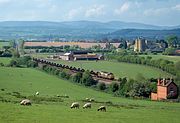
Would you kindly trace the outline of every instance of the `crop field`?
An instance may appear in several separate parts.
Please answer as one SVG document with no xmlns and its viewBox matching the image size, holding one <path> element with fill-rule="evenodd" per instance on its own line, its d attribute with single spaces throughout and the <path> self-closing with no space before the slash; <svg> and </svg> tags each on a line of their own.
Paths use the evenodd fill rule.
<svg viewBox="0 0 180 123">
<path fill-rule="evenodd" d="M 3 123 L 57 123 L 61 122 L 66 123 L 80 123 L 78 122 L 94 123 L 145 123 L 143 122 L 150 123 L 170 123 L 179 123 L 180 119 L 179 115 L 180 113 L 180 103 L 161 102 L 157 102 L 146 100 L 136 100 L 124 98 L 117 97 L 113 97 L 112 95 L 81 86 L 58 78 L 35 69 L 25 68 L 16 68 L 0 67 L 0 122 Z M 82 106 L 85 102 L 83 100 L 87 97 L 91 97 L 95 98 L 95 102 L 92 102 L 92 109 L 83 109 Z M 21 106 L 18 102 L 26 97 L 32 99 L 32 106 Z M 75 101 L 78 101 L 80 104 L 80 109 L 70 109 L 70 104 Z M 107 112 L 98 112 L 97 109 L 100 105 L 106 105 L 107 109 Z M 41 94 L 37 96 L 33 96 L 37 90 Z M 58 94 L 60 97 L 55 96 Z M 69 98 L 63 96 L 65 95 Z"/>
<path fill-rule="evenodd" d="M 149 56 L 153 58 L 151 59 L 164 59 L 175 62 L 180 61 L 180 56 L 171 56 L 163 55 L 157 54 L 159 55 L 139 55 L 145 57 Z"/>
<path fill-rule="evenodd" d="M 92 70 L 105 71 L 114 73 L 116 77 L 122 77 L 135 78 L 139 73 L 148 78 L 155 77 L 160 77 L 171 76 L 171 75 L 158 69 L 146 66 L 134 64 L 124 63 L 108 61 L 97 61 L 99 62 L 93 61 L 69 61 L 57 60 L 59 61 L 55 61 L 55 62 L 68 65 L 71 66 L 75 66 L 80 68 L 84 68 L 90 70 Z"/>
<path fill-rule="evenodd" d="M 82 48 L 90 48 L 90 47 L 99 45 L 104 48 L 106 44 L 107 43 L 93 43 L 87 42 L 89 43 L 83 42 L 25 42 L 24 46 L 42 46 L 49 47 L 54 46 L 55 47 L 68 45 L 71 46 L 78 46 Z M 120 43 L 110 43 L 117 48 L 118 47 Z"/>
</svg>

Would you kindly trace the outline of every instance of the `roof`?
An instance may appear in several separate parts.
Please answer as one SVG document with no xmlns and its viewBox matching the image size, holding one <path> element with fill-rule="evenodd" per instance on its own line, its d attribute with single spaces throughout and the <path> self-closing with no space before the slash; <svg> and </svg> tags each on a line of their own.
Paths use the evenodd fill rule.
<svg viewBox="0 0 180 123">
<path fill-rule="evenodd" d="M 171 84 L 175 84 L 173 85 L 178 86 L 173 82 L 169 82 L 164 86 L 168 86 L 167 87 Z"/>
<path fill-rule="evenodd" d="M 68 56 L 72 54 L 70 53 L 65 53 L 64 56 Z"/>
</svg>

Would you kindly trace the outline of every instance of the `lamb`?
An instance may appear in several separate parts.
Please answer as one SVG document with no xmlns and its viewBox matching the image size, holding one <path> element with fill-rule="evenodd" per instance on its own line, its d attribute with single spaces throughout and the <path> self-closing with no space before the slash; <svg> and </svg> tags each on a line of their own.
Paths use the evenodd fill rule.
<svg viewBox="0 0 180 123">
<path fill-rule="evenodd" d="M 79 109 L 80 104 L 78 102 L 74 102 L 73 104 L 72 102 L 71 109 L 74 108 L 78 108 Z"/>
<path fill-rule="evenodd" d="M 86 103 L 85 105 L 84 103 L 83 109 L 87 108 L 91 108 L 91 103 Z"/>
<path fill-rule="evenodd" d="M 97 111 L 102 111 L 106 112 L 106 107 L 104 106 L 100 106 Z"/>
<path fill-rule="evenodd" d="M 31 105 L 31 101 L 27 99 L 25 99 L 21 101 L 20 104 L 23 105 Z"/>
</svg>

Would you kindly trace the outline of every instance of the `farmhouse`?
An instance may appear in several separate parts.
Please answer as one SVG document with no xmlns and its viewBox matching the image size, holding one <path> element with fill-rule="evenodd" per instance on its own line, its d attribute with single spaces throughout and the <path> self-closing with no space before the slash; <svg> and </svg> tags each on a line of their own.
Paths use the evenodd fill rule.
<svg viewBox="0 0 180 123">
<path fill-rule="evenodd" d="M 177 86 L 173 81 L 173 79 L 169 79 L 169 78 L 167 79 L 158 79 L 157 88 L 157 93 L 151 93 L 151 100 L 162 100 L 170 98 L 172 98 L 176 97 L 178 92 L 176 91 L 178 90 Z"/>
<path fill-rule="evenodd" d="M 102 61 L 103 57 L 102 55 L 95 54 L 91 52 L 87 51 L 72 51 L 74 52 L 66 53 L 60 56 L 61 59 L 64 60 L 70 61 L 75 60 L 73 61 L 80 60 L 100 60 L 101 59 Z"/>
</svg>

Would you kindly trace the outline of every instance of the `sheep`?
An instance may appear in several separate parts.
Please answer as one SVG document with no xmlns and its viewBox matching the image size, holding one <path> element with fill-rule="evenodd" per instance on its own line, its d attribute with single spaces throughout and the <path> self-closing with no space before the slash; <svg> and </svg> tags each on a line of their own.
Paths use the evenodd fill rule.
<svg viewBox="0 0 180 123">
<path fill-rule="evenodd" d="M 89 101 L 89 98 L 85 98 L 86 101 Z"/>
<path fill-rule="evenodd" d="M 91 103 L 86 103 L 85 105 L 84 103 L 83 109 L 87 108 L 91 108 Z"/>
<path fill-rule="evenodd" d="M 89 100 L 90 102 L 94 102 L 96 100 L 94 98 L 90 98 Z"/>
<path fill-rule="evenodd" d="M 39 95 L 39 92 L 36 92 L 36 95 Z"/>
<path fill-rule="evenodd" d="M 72 102 L 71 109 L 74 108 L 78 108 L 79 110 L 79 106 L 80 106 L 78 102 L 74 102 L 73 104 Z"/>
<path fill-rule="evenodd" d="M 21 101 L 20 104 L 23 105 L 31 105 L 31 101 L 27 99 L 25 99 Z"/>
<path fill-rule="evenodd" d="M 106 112 L 106 107 L 105 106 L 101 106 L 96 110 L 98 111 L 102 111 Z"/>
</svg>

